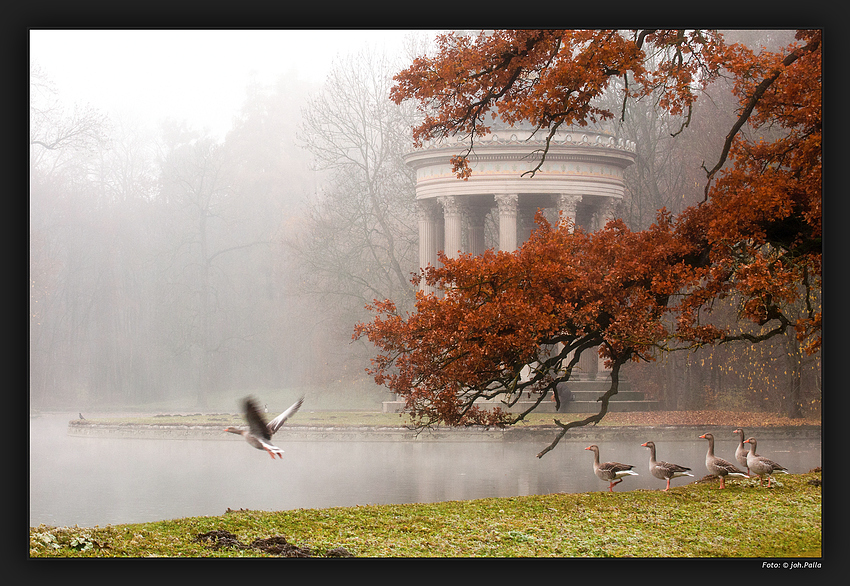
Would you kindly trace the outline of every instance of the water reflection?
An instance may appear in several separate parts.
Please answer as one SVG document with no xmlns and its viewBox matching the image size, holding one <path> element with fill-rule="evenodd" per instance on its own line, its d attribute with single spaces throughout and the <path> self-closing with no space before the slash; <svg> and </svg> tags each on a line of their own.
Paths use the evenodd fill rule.
<svg viewBox="0 0 850 586">
<path fill-rule="evenodd" d="M 586 442 L 564 442 L 540 460 L 534 456 L 543 446 L 536 442 L 356 442 L 282 442 L 283 460 L 272 461 L 265 452 L 255 450 L 222 432 L 222 440 L 154 440 L 75 437 L 67 436 L 68 415 L 38 417 L 31 420 L 30 473 L 30 524 L 89 526 L 152 521 L 190 516 L 219 515 L 230 509 L 276 510 L 398 503 L 429 502 L 564 492 L 604 491 L 607 486 L 592 474 L 592 454 L 584 450 Z M 634 464 L 640 476 L 628 478 L 614 490 L 661 489 L 665 483 L 651 476 L 647 470 L 649 451 L 639 445 L 652 437 L 639 437 L 634 442 L 600 443 L 600 458 Z M 820 465 L 820 441 L 807 440 L 772 440 L 759 449 L 797 474 Z M 656 442 L 658 458 L 691 467 L 697 479 L 705 475 L 704 461 L 707 443 L 697 438 L 692 441 Z M 715 452 L 732 461 L 736 443 L 730 429 L 728 441 L 718 438 Z M 675 479 L 672 486 L 680 486 L 694 479 Z"/>
</svg>

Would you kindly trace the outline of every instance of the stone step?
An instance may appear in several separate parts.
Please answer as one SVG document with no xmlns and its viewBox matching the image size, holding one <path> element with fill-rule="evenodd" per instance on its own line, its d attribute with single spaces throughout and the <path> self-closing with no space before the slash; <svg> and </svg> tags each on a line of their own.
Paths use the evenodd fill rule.
<svg viewBox="0 0 850 586">
<path fill-rule="evenodd" d="M 540 413 L 599 413 L 601 402 L 594 401 L 572 401 L 562 403 L 560 410 L 556 410 L 555 401 L 544 401 L 533 411 Z M 649 400 L 623 400 L 617 401 L 611 400 L 608 406 L 608 412 L 654 411 L 660 409 L 660 402 Z M 493 401 L 493 406 L 497 405 L 511 413 L 517 413 L 525 411 L 534 405 L 534 401 L 520 401 L 509 407 Z"/>
<path fill-rule="evenodd" d="M 620 392 L 611 399 L 608 408 L 608 412 L 655 411 L 660 409 L 660 401 L 642 399 L 643 393 Z M 580 399 L 562 402 L 558 411 L 555 402 L 551 400 L 544 401 L 536 407 L 535 412 L 546 413 L 560 412 L 565 413 L 598 413 L 600 406 L 600 402 L 596 400 L 600 395 L 593 391 L 591 400 L 584 400 Z M 523 412 L 534 405 L 535 401 L 527 400 L 521 400 L 509 407 L 499 401 L 479 401 L 480 405 L 485 408 L 498 406 L 507 411 L 513 413 Z M 404 406 L 404 401 L 384 401 L 381 410 L 385 413 L 400 413 Z M 640 394 L 640 398 L 632 396 Z"/>
<path fill-rule="evenodd" d="M 590 391 L 586 390 L 576 391 L 571 391 L 573 401 L 595 401 L 604 394 L 607 390 L 606 388 L 605 391 Z M 611 397 L 611 402 L 618 401 L 640 401 L 645 399 L 644 393 L 639 391 L 621 391 Z"/>
<path fill-rule="evenodd" d="M 647 400 L 623 400 L 619 401 L 611 400 L 608 405 L 608 412 L 639 412 L 656 411 L 660 409 L 661 401 Z M 560 412 L 569 413 L 598 413 L 600 408 L 601 403 L 596 401 L 572 401 L 561 405 Z"/>
<path fill-rule="evenodd" d="M 611 383 L 610 378 L 602 378 L 595 380 L 571 380 L 567 382 L 558 383 L 558 389 L 567 389 L 573 392 L 584 391 L 590 391 L 597 392 L 601 394 L 609 390 Z M 629 380 L 620 380 L 618 388 L 618 394 L 624 392 L 632 390 L 631 384 Z"/>
</svg>

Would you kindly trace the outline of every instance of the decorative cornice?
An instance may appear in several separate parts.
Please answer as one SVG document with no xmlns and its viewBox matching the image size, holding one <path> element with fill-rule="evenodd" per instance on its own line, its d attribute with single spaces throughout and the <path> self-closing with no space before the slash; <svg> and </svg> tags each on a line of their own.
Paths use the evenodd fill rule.
<svg viewBox="0 0 850 586">
<path fill-rule="evenodd" d="M 636 148 L 634 141 L 615 137 L 609 134 L 590 131 L 557 132 L 550 142 L 550 148 L 558 146 L 613 149 L 631 152 L 635 152 Z M 494 146 L 517 146 L 543 148 L 546 144 L 545 138 L 537 138 L 541 133 L 535 134 L 533 138 L 530 131 L 518 131 L 506 129 L 496 129 L 490 135 L 476 139 L 475 148 Z M 432 150 L 449 150 L 456 151 L 458 147 L 466 148 L 467 140 L 459 137 L 455 142 L 448 140 L 437 141 L 433 140 L 427 142 L 420 148 L 411 152 L 418 152 Z"/>
</svg>

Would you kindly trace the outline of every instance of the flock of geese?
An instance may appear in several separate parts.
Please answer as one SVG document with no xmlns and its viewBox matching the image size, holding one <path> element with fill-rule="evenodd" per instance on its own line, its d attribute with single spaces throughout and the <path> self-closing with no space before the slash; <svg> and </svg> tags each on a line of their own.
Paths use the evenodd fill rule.
<svg viewBox="0 0 850 586">
<path fill-rule="evenodd" d="M 753 474 L 759 477 L 760 485 L 763 486 L 764 476 L 768 476 L 768 488 L 772 487 L 773 473 L 788 473 L 787 469 L 774 461 L 756 453 L 757 442 L 755 438 L 744 439 L 744 431 L 740 427 L 732 433 L 739 435 L 739 444 L 735 453 L 735 459 L 746 471 L 740 469 L 734 464 L 714 454 L 714 435 L 708 432 L 698 437 L 709 441 L 705 464 L 709 474 L 720 477 L 720 489 L 725 489 L 725 476 L 750 478 Z M 609 483 L 609 492 L 613 492 L 613 487 L 623 481 L 626 476 L 639 475 L 633 470 L 634 466 L 617 462 L 600 462 L 598 446 L 592 445 L 584 449 L 594 451 L 593 470 L 597 477 Z M 676 464 L 656 460 L 656 448 L 654 442 L 648 441 L 640 445 L 650 449 L 649 467 L 650 473 L 657 478 L 667 481 L 665 491 L 669 490 L 671 480 L 678 477 L 695 475 L 690 473 L 690 468 Z M 744 443 L 750 444 L 750 450 L 745 449 Z"/>
<path fill-rule="evenodd" d="M 749 477 L 753 474 L 759 477 L 760 485 L 763 486 L 764 476 L 768 476 L 768 488 L 772 487 L 773 473 L 787 473 L 787 469 L 774 461 L 756 453 L 757 440 L 751 437 L 745 440 L 743 430 L 739 428 L 732 433 L 739 435 L 739 444 L 735 453 L 736 461 L 747 470 L 740 470 L 735 464 L 714 455 L 714 434 L 706 433 L 698 437 L 709 441 L 705 464 L 709 473 L 720 478 L 720 488 L 725 489 L 725 477 Z M 224 431 L 240 435 L 254 448 L 265 450 L 274 460 L 275 456 L 282 459 L 283 450 L 270 443 L 272 437 L 292 415 L 298 411 L 304 400 L 303 396 L 278 416 L 266 423 L 256 402 L 250 397 L 243 399 L 243 412 L 248 423 L 248 427 L 227 427 Z M 592 445 L 584 449 L 594 452 L 593 470 L 596 476 L 609 483 L 608 491 L 613 493 L 613 487 L 623 481 L 624 477 L 639 474 L 632 470 L 635 466 L 616 462 L 600 462 L 598 445 Z M 650 472 L 654 477 L 667 482 L 664 491 L 669 491 L 671 479 L 686 476 L 694 477 L 690 468 L 676 464 L 657 460 L 655 442 L 648 441 L 640 445 L 650 450 L 649 467 Z M 745 442 L 751 445 L 749 451 L 744 447 Z"/>
</svg>

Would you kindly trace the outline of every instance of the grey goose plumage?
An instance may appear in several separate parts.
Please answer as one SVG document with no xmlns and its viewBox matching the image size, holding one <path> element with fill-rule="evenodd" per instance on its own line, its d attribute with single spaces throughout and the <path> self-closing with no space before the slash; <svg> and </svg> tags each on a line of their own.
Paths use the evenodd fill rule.
<svg viewBox="0 0 850 586">
<path fill-rule="evenodd" d="M 648 441 L 640 445 L 649 448 L 650 452 L 649 469 L 652 475 L 662 480 L 666 480 L 666 487 L 664 491 L 670 490 L 670 483 L 671 479 L 684 476 L 694 476 L 690 472 L 691 469 L 680 465 L 656 460 L 656 447 L 653 441 Z"/>
<path fill-rule="evenodd" d="M 750 471 L 747 462 L 747 457 L 748 451 L 744 445 L 744 440 L 745 436 L 742 428 L 737 428 L 732 432 L 739 435 L 739 443 L 735 452 L 735 458 L 739 464 L 747 469 L 747 475 L 750 476 Z"/>
<path fill-rule="evenodd" d="M 629 465 L 616 462 L 608 462 L 600 463 L 598 446 L 592 445 L 584 449 L 594 451 L 594 459 L 593 468 L 594 472 L 601 480 L 609 482 L 609 492 L 613 492 L 613 487 L 623 481 L 623 476 L 638 475 L 638 473 L 632 471 L 633 465 Z"/>
<path fill-rule="evenodd" d="M 255 401 L 250 397 L 243 399 L 243 411 L 249 427 L 228 427 L 223 431 L 241 435 L 249 444 L 257 449 L 265 450 L 273 459 L 277 456 L 282 459 L 282 450 L 270 443 L 272 437 L 292 415 L 296 413 L 301 406 L 304 400 L 303 396 L 282 413 L 266 424 Z"/>
<path fill-rule="evenodd" d="M 714 436 L 710 432 L 699 436 L 700 438 L 708 440 L 708 449 L 705 462 L 706 467 L 709 473 L 720 478 L 720 488 L 725 489 L 725 476 L 744 477 L 748 477 L 744 471 L 740 470 L 733 464 L 719 457 L 714 454 Z"/>
<path fill-rule="evenodd" d="M 772 484 L 772 474 L 778 472 L 788 474 L 787 469 L 774 461 L 765 457 L 756 454 L 756 449 L 757 443 L 756 439 L 751 437 L 744 441 L 744 443 L 749 443 L 751 447 L 747 454 L 747 460 L 749 469 L 759 477 L 760 485 L 763 485 L 763 477 L 768 475 L 768 489 Z"/>
</svg>

